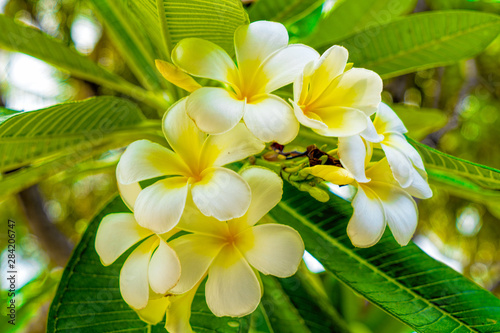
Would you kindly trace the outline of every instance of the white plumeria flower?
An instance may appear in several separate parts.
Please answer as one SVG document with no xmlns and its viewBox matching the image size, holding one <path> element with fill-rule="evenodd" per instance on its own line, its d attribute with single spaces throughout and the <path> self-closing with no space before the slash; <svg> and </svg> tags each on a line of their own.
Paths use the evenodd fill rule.
<svg viewBox="0 0 500 333">
<path fill-rule="evenodd" d="M 181 295 L 173 295 L 151 298 L 145 308 L 137 311 L 138 314 L 142 320 L 152 325 L 156 325 L 166 316 L 165 329 L 170 333 L 192 333 L 193 331 L 190 324 L 191 310 L 192 303 L 200 283 L 189 291 Z"/>
<path fill-rule="evenodd" d="M 426 194 L 425 190 L 413 186 L 403 189 L 393 176 L 386 157 L 375 164 L 366 171 L 366 175 L 371 179 L 367 182 L 357 182 L 356 185 L 358 189 L 352 203 L 354 211 L 347 228 L 347 232 L 352 244 L 358 247 L 368 247 L 377 243 L 383 235 L 386 225 L 388 225 L 398 243 L 403 246 L 408 244 L 416 229 L 418 218 L 418 210 L 415 202 L 412 197 L 425 198 Z"/>
<path fill-rule="evenodd" d="M 308 46 L 297 44 L 288 45 L 288 34 L 286 29 L 281 23 L 258 21 L 247 25 L 240 26 L 235 32 L 234 38 L 237 66 L 226 52 L 219 46 L 206 40 L 195 38 L 182 39 L 172 51 L 172 60 L 175 65 L 192 75 L 219 81 L 226 84 L 226 88 L 208 87 L 199 88 L 190 95 L 187 104 L 187 112 L 201 130 L 207 133 L 214 134 L 226 132 L 238 124 L 242 118 L 252 133 L 264 142 L 276 141 L 283 144 L 290 142 L 298 133 L 299 125 L 293 114 L 291 106 L 281 98 L 270 93 L 292 82 L 308 62 L 319 57 L 318 53 Z"/>
<path fill-rule="evenodd" d="M 171 230 L 178 222 L 183 212 L 187 196 L 191 197 L 195 204 L 203 214 L 224 220 L 242 216 L 250 204 L 251 193 L 248 184 L 235 172 L 222 166 L 245 158 L 263 150 L 265 145 L 251 134 L 244 125 L 240 124 L 224 134 L 208 136 L 199 130 L 185 112 L 186 99 L 182 99 L 171 107 L 164 119 L 163 126 L 165 136 L 173 151 L 153 142 L 142 140 L 134 142 L 126 149 L 117 166 L 117 179 L 121 190 L 139 192 L 134 209 L 136 219 L 141 226 L 160 234 Z M 137 182 L 162 176 L 172 176 L 161 180 L 139 191 Z"/>
<path fill-rule="evenodd" d="M 151 295 L 150 289 L 157 294 L 163 295 L 177 283 L 180 277 L 180 262 L 175 252 L 164 239 L 168 239 L 176 231 L 160 236 L 145 228 L 139 226 L 132 213 L 114 213 L 104 217 L 99 226 L 96 236 L 95 247 L 103 265 L 107 266 L 111 264 L 136 243 L 142 242 L 129 256 L 124 263 L 120 273 L 119 283 L 121 295 L 128 304 L 135 309 L 145 308 Z"/>
<path fill-rule="evenodd" d="M 249 167 L 240 174 L 250 185 L 252 192 L 252 200 L 247 212 L 244 216 L 225 222 L 221 222 L 201 214 L 194 208 L 188 210 L 189 204 L 179 224 L 180 229 L 191 232 L 173 240 L 170 244 L 179 257 L 182 269 L 180 281 L 170 292 L 176 294 L 182 294 L 193 288 L 208 274 L 205 290 L 207 305 L 216 316 L 230 316 L 237 317 L 247 315 L 255 310 L 261 300 L 262 288 L 255 270 L 280 277 L 288 277 L 296 272 L 304 251 L 304 245 L 299 233 L 289 226 L 274 224 L 254 225 L 282 199 L 282 180 L 270 170 L 258 167 Z"/>
<path fill-rule="evenodd" d="M 407 130 L 402 122 L 393 110 L 384 103 L 380 103 L 373 125 L 378 137 L 375 141 L 369 138 L 376 135 L 364 135 L 369 129 L 359 135 L 343 138 L 339 138 L 338 151 L 341 162 L 354 176 L 359 182 L 366 182 L 369 180 L 365 174 L 365 166 L 370 160 L 374 143 L 379 143 L 386 156 L 395 178 L 403 188 L 414 187 L 419 189 L 425 199 L 432 197 L 432 192 L 427 182 L 427 176 L 424 165 L 420 156 L 414 147 L 408 143 L 403 134 L 407 132 Z"/>
<path fill-rule="evenodd" d="M 383 87 L 382 79 L 373 71 L 361 68 L 349 68 L 347 64 L 348 52 L 343 46 L 332 46 L 317 60 L 310 63 L 305 67 L 303 73 L 294 81 L 294 112 L 300 123 L 311 128 L 319 134 L 324 136 L 343 137 L 358 134 L 367 128 L 371 123 L 369 116 L 376 112 L 378 105 L 381 101 L 381 94 Z"/>
</svg>

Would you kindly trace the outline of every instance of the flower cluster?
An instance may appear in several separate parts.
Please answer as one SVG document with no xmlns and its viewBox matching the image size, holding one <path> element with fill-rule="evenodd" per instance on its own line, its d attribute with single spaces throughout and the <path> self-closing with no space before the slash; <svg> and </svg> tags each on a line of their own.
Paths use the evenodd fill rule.
<svg viewBox="0 0 500 333">
<path fill-rule="evenodd" d="M 243 316 L 255 311 L 263 292 L 258 272 L 286 278 L 296 272 L 304 251 L 304 245 L 299 234 L 289 226 L 263 222 L 262 218 L 281 200 L 283 183 L 276 173 L 260 166 L 247 166 L 236 172 L 230 168 L 237 162 L 262 152 L 268 141 L 286 145 L 297 136 L 301 124 L 324 136 L 338 138 L 338 164 L 316 163 L 301 170 L 303 174 L 340 185 L 352 185 L 358 188 L 352 203 L 354 213 L 346 230 L 354 246 L 371 246 L 379 240 L 387 223 L 401 246 L 408 243 L 417 225 L 417 208 L 411 196 L 426 198 L 432 195 L 421 158 L 404 137 L 405 127 L 393 111 L 381 102 L 382 80 L 376 73 L 347 64 L 348 54 L 345 48 L 334 45 L 321 56 L 309 46 L 288 43 L 288 33 L 280 23 L 259 21 L 238 28 L 234 35 L 236 62 L 219 46 L 203 39 L 191 38 L 181 40 L 172 51 L 172 63 L 157 60 L 157 66 L 166 79 L 191 93 L 168 109 L 163 121 L 163 132 L 170 148 L 145 140 L 136 141 L 127 147 L 118 164 L 116 174 L 121 197 L 133 213 L 110 214 L 101 221 L 96 237 L 96 249 L 104 265 L 111 264 L 130 248 L 137 244 L 123 265 L 120 275 L 120 288 L 123 298 L 146 322 L 157 323 L 166 316 L 166 329 L 170 332 L 192 332 L 189 322 L 191 304 L 197 290 L 206 277 L 205 293 L 208 306 L 216 316 Z M 286 101 L 273 92 L 293 82 L 293 100 Z M 219 86 L 201 86 L 192 76 L 219 81 Z M 372 162 L 373 147 L 380 147 L 386 155 L 382 160 Z"/>
</svg>

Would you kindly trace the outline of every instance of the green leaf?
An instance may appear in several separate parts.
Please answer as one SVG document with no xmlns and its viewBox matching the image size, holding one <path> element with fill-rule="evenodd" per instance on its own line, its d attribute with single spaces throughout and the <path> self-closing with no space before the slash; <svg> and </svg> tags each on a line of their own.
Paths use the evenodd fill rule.
<svg viewBox="0 0 500 333">
<path fill-rule="evenodd" d="M 388 78 L 423 69 L 451 64 L 462 59 L 472 57 L 480 52 L 496 38 L 500 31 L 500 16 L 485 13 L 468 11 L 443 11 L 416 14 L 401 18 L 382 26 L 371 28 L 351 36 L 341 42 L 349 51 L 349 61 L 354 63 L 354 67 L 364 67 L 375 71 L 384 78 Z M 318 48 L 324 51 L 332 44 L 328 43 Z"/>
<path fill-rule="evenodd" d="M 408 136 L 418 141 L 424 139 L 427 135 L 440 129 L 447 124 L 448 118 L 444 112 L 437 109 L 408 107 L 401 105 L 391 105 L 392 108 L 403 122 L 408 130 Z"/>
<path fill-rule="evenodd" d="M 158 90 L 162 88 L 164 81 L 155 67 L 154 60 L 158 57 L 153 51 L 151 47 L 151 38 L 147 36 L 142 26 L 139 21 L 135 20 L 135 16 L 127 6 L 120 0 L 91 0 L 92 4 L 111 36 L 113 41 L 142 85 L 150 90 Z"/>
<path fill-rule="evenodd" d="M 80 242 L 74 251 L 64 271 L 56 294 L 49 310 L 47 333 L 65 332 L 78 333 L 91 333 L 117 332 L 121 331 L 133 333 L 166 332 L 163 327 L 165 323 L 156 325 L 151 329 L 148 324 L 139 319 L 135 311 L 124 302 L 119 291 L 119 272 L 130 250 L 108 268 L 102 265 L 94 248 L 95 236 L 99 223 L 105 215 L 115 212 L 124 212 L 128 211 L 120 198 L 116 198 L 103 209 L 93 220 L 89 225 Z M 205 302 L 205 295 L 200 289 L 195 296 L 192 308 L 191 324 L 196 332 L 217 332 L 226 333 L 246 332 L 248 328 L 248 317 L 239 318 L 219 317 L 212 315 Z"/>
<path fill-rule="evenodd" d="M 258 0 L 249 8 L 249 16 L 251 21 L 266 20 L 287 23 L 292 23 L 304 17 L 310 13 L 324 2 L 324 0 Z"/>
<path fill-rule="evenodd" d="M 464 332 L 491 332 L 500 331 L 500 300 L 488 292 L 445 265 L 431 258 L 412 243 L 404 247 L 398 245 L 388 231 L 376 246 L 368 248 L 354 248 L 346 234 L 347 223 L 352 213 L 349 203 L 333 195 L 327 204 L 318 202 L 310 198 L 307 193 L 300 192 L 286 183 L 283 200 L 269 213 L 277 222 L 287 224 L 299 231 L 305 243 L 307 250 L 341 281 L 373 303 L 419 332 L 459 333 Z"/>
<path fill-rule="evenodd" d="M 450 176 L 456 176 L 468 179 L 477 185 L 485 189 L 498 190 L 500 189 L 500 170 L 461 159 L 444 153 L 423 144 L 417 142 L 411 139 L 407 139 L 417 150 L 421 156 L 428 171 L 433 171 Z"/>
<path fill-rule="evenodd" d="M 140 110 L 135 104 L 126 100 L 114 97 L 99 97 L 77 102 L 64 103 L 36 111 L 22 112 L 0 117 L 0 154 L 2 158 L 0 162 L 0 171 L 7 171 L 15 168 L 24 167 L 41 160 L 54 156 L 59 153 L 69 154 L 76 153 L 84 154 L 91 149 L 108 144 L 112 141 L 144 130 L 145 126 L 152 126 L 152 122 L 147 122 Z M 155 123 L 154 128 L 160 126 Z"/>
<path fill-rule="evenodd" d="M 108 87 L 112 89 L 132 96 L 146 102 L 150 101 L 154 104 L 160 104 L 155 97 L 148 92 L 99 66 L 88 58 L 80 54 L 66 46 L 59 41 L 34 28 L 17 23 L 12 19 L 4 15 L 0 15 L 0 47 L 12 51 L 24 53 L 42 60 L 56 67 L 66 71 L 79 78 L 87 80 Z"/>
<path fill-rule="evenodd" d="M 384 0 L 345 0 L 343 1 L 337 1 L 332 9 L 324 17 L 318 24 L 312 35 L 308 38 L 307 43 L 313 46 L 329 44 L 334 44 L 349 36 L 359 32 L 366 28 L 373 28 L 390 22 L 402 15 L 411 12 L 415 6 L 417 0 L 404 0 L 400 1 Z"/>
<path fill-rule="evenodd" d="M 183 38 L 196 37 L 206 39 L 217 44 L 223 48 L 230 54 L 234 53 L 233 46 L 234 32 L 238 26 L 248 23 L 248 16 L 243 8 L 240 0 L 163 0 L 163 8 L 166 38 L 167 38 L 172 47 Z"/>
</svg>

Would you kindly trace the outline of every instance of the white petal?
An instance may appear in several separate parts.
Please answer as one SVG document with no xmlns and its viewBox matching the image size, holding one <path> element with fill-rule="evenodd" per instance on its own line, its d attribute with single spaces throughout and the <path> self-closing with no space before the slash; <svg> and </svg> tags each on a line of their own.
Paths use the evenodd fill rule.
<svg viewBox="0 0 500 333">
<path fill-rule="evenodd" d="M 171 296 L 172 300 L 172 305 L 168 308 L 167 313 L 165 328 L 169 333 L 192 333 L 193 331 L 190 324 L 191 309 L 192 303 L 196 293 L 198 286 L 189 291 L 182 295 L 176 296 Z"/>
<path fill-rule="evenodd" d="M 151 142 L 147 140 L 140 140 L 134 142 L 129 145 L 121 157 L 117 167 L 117 178 L 119 182 L 125 185 L 165 175 L 177 175 L 185 173 L 186 167 L 174 152 L 156 143 Z"/>
<path fill-rule="evenodd" d="M 253 227 L 238 235 L 238 241 L 241 237 L 243 243 L 241 247 L 237 241 L 236 245 L 245 258 L 254 268 L 267 275 L 272 275 L 283 278 L 293 275 L 297 270 L 304 253 L 304 244 L 298 232 L 289 226 L 274 224 L 266 224 Z"/>
<path fill-rule="evenodd" d="M 403 246 L 408 244 L 415 232 L 418 220 L 418 213 L 416 204 L 409 194 L 406 193 L 403 189 L 383 183 L 373 182 L 367 185 L 380 197 L 384 209 L 387 222 L 395 238 L 399 244 Z"/>
<path fill-rule="evenodd" d="M 322 93 L 333 79 L 343 73 L 348 60 L 348 50 L 341 46 L 335 45 L 324 52 L 319 60 L 315 64 L 314 73 L 311 78 L 310 87 L 311 99 L 314 100 Z"/>
<path fill-rule="evenodd" d="M 136 243 L 152 234 L 150 230 L 144 228 L 138 225 L 132 213 L 113 213 L 105 216 L 100 224 L 96 234 L 95 247 L 98 254 L 102 262 L 105 266 L 109 265 L 115 261 L 122 254 Z"/>
<path fill-rule="evenodd" d="M 410 186 L 413 181 L 413 174 L 414 168 L 411 162 L 404 153 L 399 150 L 395 147 L 390 145 L 380 144 L 386 156 L 391 168 L 393 174 L 395 179 L 399 182 L 400 186 L 404 188 Z"/>
<path fill-rule="evenodd" d="M 121 197 L 123 201 L 132 212 L 134 210 L 135 202 L 139 194 L 142 190 L 142 189 L 139 183 L 133 183 L 126 185 L 121 183 L 117 181 L 117 186 Z"/>
<path fill-rule="evenodd" d="M 170 242 L 170 246 L 174 249 L 181 263 L 181 276 L 179 282 L 170 291 L 175 294 L 182 294 L 193 288 L 205 275 L 208 269 L 219 252 L 224 245 L 224 240 L 215 237 L 197 234 L 188 234 L 175 239 Z"/>
<path fill-rule="evenodd" d="M 309 91 L 310 82 L 315 69 L 315 65 L 317 64 L 317 61 L 311 61 L 305 65 L 302 73 L 300 73 L 293 83 L 293 98 L 295 102 L 299 103 L 303 103 L 305 100 Z"/>
<path fill-rule="evenodd" d="M 264 61 L 267 57 L 277 50 L 286 47 L 288 43 L 288 33 L 285 27 L 279 23 L 267 21 L 257 21 L 247 25 L 243 25 L 237 28 L 234 36 L 236 57 L 237 57 L 238 66 L 243 78 L 247 80 L 252 77 L 256 70 Z"/>
<path fill-rule="evenodd" d="M 160 242 L 158 247 L 152 256 L 150 262 L 148 275 L 151 288 L 155 293 L 164 294 L 174 286 L 179 281 L 181 269 L 179 260 L 175 252 L 164 240 L 159 237 Z"/>
<path fill-rule="evenodd" d="M 362 139 L 359 135 L 348 137 L 340 137 L 338 141 L 338 152 L 340 160 L 342 164 L 354 177 L 358 182 L 367 182 L 370 180 L 366 177 L 365 170 L 365 158 L 367 153 L 365 144 Z"/>
<path fill-rule="evenodd" d="M 149 296 L 148 268 L 151 255 L 155 248 L 154 244 L 158 242 L 157 237 L 152 237 L 141 244 L 132 252 L 125 262 L 120 272 L 120 291 L 123 298 L 130 306 L 136 309 L 140 309 L 145 308 L 148 302 Z"/>
<path fill-rule="evenodd" d="M 257 167 L 248 167 L 241 172 L 241 177 L 249 184 L 251 191 L 251 202 L 246 215 L 247 222 L 250 226 L 255 224 L 274 207 L 278 204 L 282 197 L 283 191 L 283 181 L 277 174 L 265 168 Z"/>
<path fill-rule="evenodd" d="M 245 104 L 244 100 L 238 100 L 234 94 L 222 88 L 210 87 L 204 87 L 195 91 L 188 97 L 187 106 L 187 113 L 194 121 L 199 128 L 203 131 L 210 134 L 218 134 L 226 132 L 233 128 L 242 118 Z"/>
<path fill-rule="evenodd" d="M 422 199 L 426 199 L 432 197 L 433 193 L 428 183 L 427 178 L 425 171 L 418 170 L 414 169 L 413 172 L 413 181 L 410 186 L 404 189 L 408 193 L 413 196 Z"/>
<path fill-rule="evenodd" d="M 366 117 L 367 126 L 365 130 L 362 132 L 360 134 L 362 138 L 369 142 L 376 143 L 378 143 L 384 140 L 384 135 L 378 133 L 370 117 Z"/>
<path fill-rule="evenodd" d="M 162 297 L 157 299 L 149 299 L 147 306 L 141 310 L 137 310 L 137 313 L 142 320 L 152 325 L 159 323 L 165 316 L 166 310 L 170 303 L 169 297 Z"/>
<path fill-rule="evenodd" d="M 245 109 L 244 120 L 246 125 L 249 129 L 256 137 L 265 142 L 275 141 L 281 144 L 286 144 L 293 140 L 298 133 L 299 128 L 299 124 L 290 105 L 277 96 L 269 94 L 270 95 L 264 95 L 259 99 L 246 104 Z"/>
<path fill-rule="evenodd" d="M 255 273 L 246 261 L 236 249 L 232 245 L 227 245 L 217 257 L 209 270 L 209 276 L 206 285 L 206 299 L 209 309 L 217 316 L 225 316 L 240 317 L 252 313 L 257 307 L 260 301 L 261 295 L 261 287 Z"/>
<path fill-rule="evenodd" d="M 180 100 L 169 109 L 163 119 L 163 132 L 173 150 L 183 159 L 188 166 L 192 167 L 198 164 L 203 144 L 206 138 L 206 134 L 201 131 L 187 114 L 186 111 L 186 98 Z"/>
<path fill-rule="evenodd" d="M 341 75 L 334 79 L 330 85 L 326 89 L 318 100 L 314 104 L 316 108 L 339 106 L 342 107 L 349 107 L 358 109 L 369 116 L 376 112 L 381 99 L 381 94 L 383 86 L 382 80 L 379 75 L 372 71 L 360 68 L 354 68 L 345 72 Z"/>
<path fill-rule="evenodd" d="M 315 129 L 315 131 L 324 136 L 345 137 L 360 134 L 367 126 L 366 115 L 358 109 L 346 107 L 340 107 L 336 106 L 334 107 L 330 107 L 319 109 L 312 109 L 310 114 L 315 113 L 316 115 L 327 127 L 326 129 Z"/>
<path fill-rule="evenodd" d="M 244 124 L 241 123 L 236 125 L 233 129 L 223 134 L 217 135 L 210 135 L 206 141 L 202 153 L 202 165 L 207 166 L 221 166 L 244 159 L 250 156 L 261 152 L 265 147 L 264 143 L 253 135 Z"/>
<path fill-rule="evenodd" d="M 377 243 L 383 235 L 386 225 L 384 211 L 382 204 L 376 194 L 375 194 L 364 184 L 359 184 L 358 191 L 352 202 L 353 214 L 347 226 L 347 233 L 353 245 L 357 247 L 369 247 Z"/>
<path fill-rule="evenodd" d="M 187 179 L 183 177 L 173 177 L 158 181 L 158 182 L 142 190 L 137 199 L 135 207 L 135 217 L 139 224 L 145 228 L 149 229 L 159 234 L 169 231 L 177 224 L 184 209 L 185 204 L 188 191 L 188 186 Z"/>
<path fill-rule="evenodd" d="M 216 80 L 230 84 L 236 81 L 237 71 L 235 64 L 226 52 L 219 46 L 207 40 L 198 38 L 187 38 L 180 41 L 175 47 L 172 52 L 172 60 L 174 64 L 190 74 L 197 76 Z"/>
<path fill-rule="evenodd" d="M 251 194 L 249 186 L 238 174 L 231 170 L 219 167 L 215 167 L 204 170 L 201 176 L 202 180 L 193 184 L 191 189 L 193 201 L 203 214 L 208 216 L 212 216 L 221 221 L 226 221 L 237 217 L 241 217 L 247 210 L 250 204 Z"/>
<path fill-rule="evenodd" d="M 284 86 L 293 82 L 300 74 L 308 63 L 319 58 L 317 51 L 312 48 L 305 45 L 297 44 L 293 44 L 275 52 L 267 58 L 260 69 L 261 73 L 258 73 L 255 79 L 265 84 L 264 92 L 269 93 Z"/>
<path fill-rule="evenodd" d="M 384 103 L 380 103 L 376 115 L 374 122 L 375 127 L 376 127 L 378 132 L 382 134 L 384 133 L 391 132 L 398 133 L 402 134 L 407 132 L 407 130 L 400 118 L 397 115 L 389 106 Z"/>
</svg>

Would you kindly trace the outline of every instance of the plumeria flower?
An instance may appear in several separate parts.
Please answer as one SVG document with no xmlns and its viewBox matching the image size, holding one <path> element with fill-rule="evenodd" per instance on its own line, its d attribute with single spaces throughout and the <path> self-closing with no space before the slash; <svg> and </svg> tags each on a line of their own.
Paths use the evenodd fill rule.
<svg viewBox="0 0 500 333">
<path fill-rule="evenodd" d="M 428 198 L 432 196 L 432 192 L 427 182 L 427 175 L 421 158 L 415 148 L 409 144 L 403 134 L 408 132 L 403 123 L 392 109 L 384 103 L 381 103 L 377 112 L 373 125 L 379 137 L 377 140 L 370 140 L 369 136 L 359 135 L 343 138 L 339 138 L 339 156 L 342 163 L 345 167 L 351 171 L 354 176 L 358 181 L 365 182 L 369 180 L 365 174 L 364 166 L 368 163 L 371 158 L 373 148 L 375 144 L 380 145 L 384 152 L 393 174 L 395 178 L 403 188 L 414 187 L 420 190 L 424 198 Z"/>
<path fill-rule="evenodd" d="M 366 171 L 366 175 L 370 180 L 366 182 L 356 182 L 357 192 L 352 202 L 354 211 L 347 228 L 348 235 L 354 246 L 361 247 L 368 247 L 377 243 L 383 235 L 386 225 L 390 228 L 397 242 L 402 246 L 407 245 L 414 233 L 418 222 L 418 209 L 412 196 L 419 198 L 427 198 L 427 190 L 417 186 L 410 186 L 403 189 L 393 176 L 387 159 L 385 158 L 375 164 Z"/>
<path fill-rule="evenodd" d="M 280 201 L 282 194 L 282 180 L 274 173 L 266 169 L 258 167 L 249 167 L 240 174 L 250 186 L 252 193 L 252 200 L 247 212 L 244 216 L 224 222 L 201 214 L 189 204 L 179 224 L 179 228 L 192 233 L 173 239 L 170 244 L 179 257 L 182 269 L 180 280 L 170 292 L 174 294 L 182 294 L 193 288 L 208 274 L 205 290 L 207 305 L 216 316 L 230 316 L 237 317 L 246 315 L 254 311 L 259 304 L 263 289 L 256 271 L 280 277 L 288 277 L 296 272 L 304 251 L 304 245 L 298 232 L 288 226 L 276 224 L 268 224 L 254 225 Z"/>
<path fill-rule="evenodd" d="M 194 38 L 183 39 L 177 44 L 172 53 L 172 60 L 174 64 L 191 75 L 216 80 L 225 84 L 225 88 L 213 87 L 205 87 L 197 89 L 190 95 L 186 105 L 188 114 L 202 131 L 212 134 L 224 133 L 238 124 L 242 118 L 251 132 L 264 142 L 276 141 L 283 144 L 292 141 L 298 133 L 299 125 L 289 104 L 272 92 L 292 82 L 308 62 L 319 57 L 318 53 L 308 46 L 297 44 L 288 45 L 288 34 L 286 29 L 281 23 L 258 21 L 247 25 L 240 26 L 235 32 L 234 39 L 237 65 L 221 47 L 204 39 Z"/>
<path fill-rule="evenodd" d="M 194 203 L 203 214 L 224 220 L 242 216 L 250 204 L 251 195 L 249 186 L 242 177 L 233 171 L 221 166 L 243 159 L 264 150 L 264 144 L 252 135 L 244 125 L 240 124 L 224 134 L 208 136 L 198 129 L 195 124 L 187 115 L 185 109 L 187 99 L 182 99 L 171 107 L 164 119 L 163 127 L 166 138 L 173 150 L 168 149 L 158 144 L 145 140 L 137 141 L 128 146 L 117 165 L 117 180 L 122 190 L 139 192 L 134 210 L 135 217 L 139 225 L 160 234 L 168 231 L 175 227 L 181 217 L 187 198 L 191 196 Z M 156 178 L 162 176 L 168 176 L 141 190 L 137 183 L 144 180 Z"/>
<path fill-rule="evenodd" d="M 129 305 L 135 309 L 145 308 L 151 295 L 158 294 L 163 295 L 177 283 L 180 277 L 180 262 L 175 252 L 164 239 L 168 239 L 176 230 L 161 236 L 155 235 L 152 231 L 142 227 L 137 223 L 132 213 L 116 213 L 106 215 L 100 223 L 96 236 L 95 247 L 103 265 L 107 266 L 111 264 L 136 243 L 141 243 L 126 259 L 120 272 L 119 286 L 122 297 Z"/>
<path fill-rule="evenodd" d="M 324 136 L 343 137 L 358 134 L 363 131 L 369 126 L 373 127 L 369 117 L 376 112 L 378 105 L 381 101 L 381 94 L 383 87 L 382 79 L 375 72 L 361 68 L 352 68 L 347 64 L 348 52 L 343 46 L 332 46 L 318 59 L 306 65 L 303 72 L 294 82 L 294 112 L 300 123 L 311 128 L 319 134 Z"/>
</svg>

